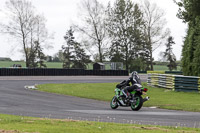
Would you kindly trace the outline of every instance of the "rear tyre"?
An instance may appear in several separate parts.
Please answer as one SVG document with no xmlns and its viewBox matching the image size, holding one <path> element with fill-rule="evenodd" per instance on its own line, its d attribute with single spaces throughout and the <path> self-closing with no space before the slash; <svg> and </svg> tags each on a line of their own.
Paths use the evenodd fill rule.
<svg viewBox="0 0 200 133">
<path fill-rule="evenodd" d="M 135 103 L 131 103 L 131 108 L 133 111 L 137 111 L 140 110 L 141 106 L 142 108 L 143 103 L 143 99 L 140 95 L 136 95 L 135 97 L 136 101 Z"/>
<path fill-rule="evenodd" d="M 119 108 L 118 107 L 118 105 L 117 98 L 118 97 L 114 96 L 111 101 L 110 103 L 110 107 L 113 109 Z"/>
</svg>

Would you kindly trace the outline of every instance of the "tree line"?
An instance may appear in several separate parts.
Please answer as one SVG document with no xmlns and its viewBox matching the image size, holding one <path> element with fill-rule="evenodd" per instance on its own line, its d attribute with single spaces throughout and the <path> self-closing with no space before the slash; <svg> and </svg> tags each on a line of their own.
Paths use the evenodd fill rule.
<svg viewBox="0 0 200 133">
<path fill-rule="evenodd" d="M 179 13 L 176 15 L 181 19 L 182 19 L 185 24 L 186 22 L 188 26 L 187 33 L 187 34 L 184 40 L 184 43 L 182 53 L 182 67 L 184 75 L 193 76 L 200 76 L 200 9 L 200 0 L 182 0 L 179 2 L 178 2 L 174 0 L 180 8 L 179 9 Z"/>
<path fill-rule="evenodd" d="M 66 43 L 62 46 L 55 59 L 58 58 L 63 62 L 63 68 L 86 68 L 86 64 L 92 60 L 98 62 L 110 61 L 113 62 L 124 62 L 126 70 L 139 70 L 144 71 L 149 70 L 153 70 L 153 65 L 154 61 L 153 54 L 154 50 L 164 43 L 162 42 L 167 39 L 167 48 L 164 56 L 170 61 L 169 66 L 171 71 L 176 65 L 172 63 L 177 61 L 172 51 L 173 37 L 170 36 L 170 31 L 165 27 L 166 21 L 164 17 L 164 11 L 155 4 L 150 3 L 148 0 L 144 0 L 142 4 L 135 3 L 130 0 L 115 0 L 114 3 L 109 3 L 105 6 L 96 0 L 82 0 L 80 9 L 81 16 L 79 17 L 81 24 L 74 24 L 67 28 L 66 35 L 63 36 Z M 46 67 L 44 61 L 46 57 L 43 52 L 43 50 L 48 43 L 48 40 L 51 39 L 45 25 L 45 20 L 44 16 L 35 13 L 35 9 L 31 2 L 26 0 L 10 0 L 6 3 L 9 14 L 9 23 L 1 25 L 4 33 L 8 33 L 15 38 L 20 44 L 25 57 L 27 67 Z M 53 57 L 48 56 L 51 61 Z M 75 39 L 75 32 L 78 36 Z"/>
</svg>

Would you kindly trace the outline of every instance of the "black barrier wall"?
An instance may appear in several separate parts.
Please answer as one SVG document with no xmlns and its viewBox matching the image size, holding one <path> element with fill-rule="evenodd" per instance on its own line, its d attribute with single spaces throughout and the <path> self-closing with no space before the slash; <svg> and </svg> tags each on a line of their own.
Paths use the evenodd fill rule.
<svg viewBox="0 0 200 133">
<path fill-rule="evenodd" d="M 93 70 L 75 69 L 61 69 L 43 68 L 32 68 L 34 69 L 28 68 L 30 69 L 24 68 L 0 68 L 0 76 L 82 76 L 86 75 L 97 76 L 128 76 L 128 71 L 124 70 Z"/>
</svg>

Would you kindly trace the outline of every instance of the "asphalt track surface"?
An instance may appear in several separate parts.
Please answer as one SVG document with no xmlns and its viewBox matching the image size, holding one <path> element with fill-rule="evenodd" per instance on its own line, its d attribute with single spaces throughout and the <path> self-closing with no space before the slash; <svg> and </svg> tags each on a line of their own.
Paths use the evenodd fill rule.
<svg viewBox="0 0 200 133">
<path fill-rule="evenodd" d="M 196 112 L 189 112 L 168 110 L 151 108 L 144 107 L 139 111 L 133 111 L 128 107 L 120 107 L 114 111 L 110 107 L 109 102 L 105 102 L 74 97 L 47 93 L 28 89 L 24 88 L 24 86 L 29 85 L 41 84 L 50 83 L 92 83 L 119 82 L 129 77 L 114 77 L 82 76 L 70 76 L 66 77 L 0 77 L 0 114 L 9 114 L 25 116 L 29 116 L 46 118 L 67 119 L 71 119 L 89 121 L 111 122 L 122 123 L 149 124 L 152 125 L 177 126 L 191 127 L 200 128 L 200 113 Z M 146 79 L 146 75 L 141 75 L 143 81 L 147 80 Z"/>
</svg>

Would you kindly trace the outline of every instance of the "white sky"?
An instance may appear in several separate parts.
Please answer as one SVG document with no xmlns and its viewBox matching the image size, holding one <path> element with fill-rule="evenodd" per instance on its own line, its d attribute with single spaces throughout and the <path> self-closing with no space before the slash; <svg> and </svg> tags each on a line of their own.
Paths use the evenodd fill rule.
<svg viewBox="0 0 200 133">
<path fill-rule="evenodd" d="M 31 0 L 33 4 L 38 12 L 43 14 L 47 20 L 47 27 L 49 31 L 49 32 L 53 32 L 55 33 L 54 37 L 53 46 L 54 48 L 44 52 L 47 53 L 45 54 L 51 55 L 55 54 L 61 47 L 64 42 L 63 36 L 65 35 L 66 31 L 72 23 L 78 20 L 78 8 L 77 4 L 82 0 Z M 178 19 L 176 16 L 178 9 L 177 5 L 174 4 L 173 0 L 150 0 L 148 1 L 156 3 L 160 8 L 162 8 L 165 12 L 166 13 L 165 17 L 168 23 L 167 26 L 171 31 L 171 35 L 173 36 L 176 43 L 173 47 L 173 50 L 178 60 L 181 58 L 181 53 L 183 42 L 183 37 L 185 36 L 187 27 L 186 24 L 182 23 L 182 20 Z M 9 57 L 14 60 L 17 60 L 22 59 L 22 55 L 16 47 L 17 45 L 12 41 L 4 35 L 0 34 L 0 57 Z M 156 50 L 154 54 L 154 57 L 157 61 L 158 57 L 158 53 L 165 50 L 164 46 Z M 0 0 L 0 10 L 4 8 L 5 6 L 5 1 L 7 0 Z M 109 0 L 98 0 L 101 2 L 106 4 Z M 4 19 L 3 18 L 1 14 L 0 15 L 0 20 Z M 109 1 L 113 1 L 115 0 L 111 0 Z M 135 0 L 138 1 L 140 0 Z"/>
</svg>

